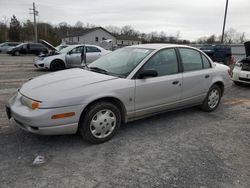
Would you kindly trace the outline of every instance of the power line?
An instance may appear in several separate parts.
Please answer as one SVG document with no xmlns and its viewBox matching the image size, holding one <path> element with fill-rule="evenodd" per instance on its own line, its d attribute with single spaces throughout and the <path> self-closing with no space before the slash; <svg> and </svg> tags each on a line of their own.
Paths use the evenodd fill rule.
<svg viewBox="0 0 250 188">
<path fill-rule="evenodd" d="M 34 33 L 35 37 L 34 38 L 35 42 L 38 42 L 38 37 L 37 28 L 36 15 L 37 17 L 39 12 L 36 10 L 35 4 L 33 1 L 33 8 L 28 9 L 32 11 L 30 14 L 33 14 L 34 20 Z"/>
</svg>

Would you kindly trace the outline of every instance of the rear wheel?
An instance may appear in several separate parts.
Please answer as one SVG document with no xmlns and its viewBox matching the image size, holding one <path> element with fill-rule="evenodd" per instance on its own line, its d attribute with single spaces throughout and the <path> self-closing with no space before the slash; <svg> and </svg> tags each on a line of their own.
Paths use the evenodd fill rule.
<svg viewBox="0 0 250 188">
<path fill-rule="evenodd" d="M 50 64 L 50 70 L 54 71 L 61 70 L 65 69 L 65 65 L 63 61 L 59 60 L 55 60 L 51 62 L 53 63 Z"/>
<path fill-rule="evenodd" d="M 222 94 L 221 88 L 219 86 L 215 85 L 213 85 L 209 90 L 207 95 L 201 106 L 201 109 L 207 112 L 210 112 L 215 110 L 218 106 L 220 102 Z"/>
<path fill-rule="evenodd" d="M 105 142 L 112 138 L 118 130 L 120 126 L 121 122 L 121 115 L 120 111 L 114 104 L 107 102 L 100 102 L 94 104 L 83 114 L 79 123 L 79 131 L 83 138 L 92 143 L 98 144 L 101 143 Z"/>
</svg>

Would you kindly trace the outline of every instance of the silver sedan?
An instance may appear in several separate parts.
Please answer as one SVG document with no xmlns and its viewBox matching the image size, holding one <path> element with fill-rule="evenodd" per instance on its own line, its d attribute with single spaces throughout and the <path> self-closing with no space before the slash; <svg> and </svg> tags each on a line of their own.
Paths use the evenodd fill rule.
<svg viewBox="0 0 250 188">
<path fill-rule="evenodd" d="M 25 130 L 33 133 L 50 135 L 61 134 L 73 134 L 79 131 L 83 138 L 93 143 L 102 143 L 112 138 L 118 130 L 121 124 L 158 113 L 192 106 L 198 106 L 205 111 L 210 112 L 217 108 L 225 89 L 232 84 L 229 74 L 229 69 L 227 66 L 213 63 L 209 57 L 198 49 L 186 46 L 165 44 L 147 44 L 128 47 L 117 50 L 97 60 L 84 69 L 78 68 L 61 71 L 37 77 L 24 84 L 16 94 L 8 102 L 6 109 L 9 118 L 13 118 L 19 127 Z"/>
<path fill-rule="evenodd" d="M 86 62 L 87 64 L 91 63 L 97 59 L 111 52 L 112 51 L 105 50 L 105 49 L 98 46 L 92 45 L 71 45 L 69 46 L 64 48 L 51 54 L 44 54 L 34 58 L 34 66 L 39 69 L 46 69 L 54 71 L 57 70 L 61 70 L 66 68 L 83 66 L 85 63 L 82 59 L 82 53 L 85 47 L 86 47 Z"/>
</svg>

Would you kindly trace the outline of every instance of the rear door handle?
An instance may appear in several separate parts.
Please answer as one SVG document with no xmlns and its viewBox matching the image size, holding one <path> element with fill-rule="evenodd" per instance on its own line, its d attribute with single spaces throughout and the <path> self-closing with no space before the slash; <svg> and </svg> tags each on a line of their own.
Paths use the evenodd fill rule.
<svg viewBox="0 0 250 188">
<path fill-rule="evenodd" d="M 174 85 L 176 85 L 180 82 L 178 81 L 173 81 L 172 84 Z"/>
<path fill-rule="evenodd" d="M 209 78 L 211 76 L 209 75 L 205 75 L 205 78 Z"/>
</svg>

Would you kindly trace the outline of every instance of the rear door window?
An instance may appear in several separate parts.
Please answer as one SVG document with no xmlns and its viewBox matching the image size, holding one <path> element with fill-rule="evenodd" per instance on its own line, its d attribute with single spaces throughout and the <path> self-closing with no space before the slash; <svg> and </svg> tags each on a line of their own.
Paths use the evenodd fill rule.
<svg viewBox="0 0 250 188">
<path fill-rule="evenodd" d="M 87 46 L 86 49 L 87 54 L 88 53 L 101 52 L 98 48 L 90 46 Z"/>
<path fill-rule="evenodd" d="M 207 57 L 205 57 L 202 53 L 202 57 L 203 65 L 204 69 L 209 68 L 211 68 L 211 66 L 210 62 Z"/>
<path fill-rule="evenodd" d="M 83 46 L 79 46 L 71 50 L 71 54 L 78 54 L 82 53 L 84 47 Z"/>
</svg>

